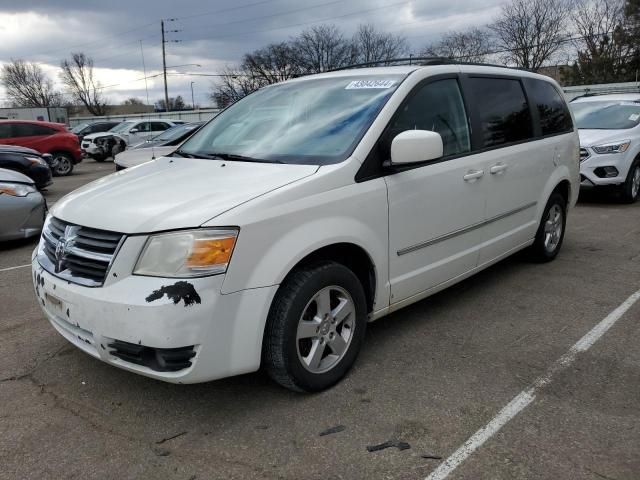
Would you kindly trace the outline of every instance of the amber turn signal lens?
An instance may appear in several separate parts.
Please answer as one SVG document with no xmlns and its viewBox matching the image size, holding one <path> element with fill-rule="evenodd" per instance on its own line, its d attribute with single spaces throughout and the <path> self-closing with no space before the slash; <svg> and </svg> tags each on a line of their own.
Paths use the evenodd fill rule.
<svg viewBox="0 0 640 480">
<path fill-rule="evenodd" d="M 185 263 L 186 267 L 195 269 L 202 268 L 207 268 L 216 265 L 221 265 L 229 263 L 236 239 L 235 235 L 234 237 L 210 239 L 195 239 L 191 253 Z"/>
</svg>

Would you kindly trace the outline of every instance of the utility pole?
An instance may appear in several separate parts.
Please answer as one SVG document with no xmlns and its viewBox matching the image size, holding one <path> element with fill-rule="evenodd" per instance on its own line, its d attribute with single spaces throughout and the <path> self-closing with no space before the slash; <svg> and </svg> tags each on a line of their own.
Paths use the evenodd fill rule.
<svg viewBox="0 0 640 480">
<path fill-rule="evenodd" d="M 191 87 L 192 105 L 192 110 L 195 110 L 195 106 L 194 95 L 193 86 L 195 82 L 192 81 L 191 83 Z"/>
<path fill-rule="evenodd" d="M 165 38 L 164 20 L 161 20 L 162 42 L 162 50 L 163 72 L 164 82 L 165 104 L 165 111 L 169 112 L 169 101 L 167 81 L 166 59 L 165 44 L 166 43 Z"/>
</svg>

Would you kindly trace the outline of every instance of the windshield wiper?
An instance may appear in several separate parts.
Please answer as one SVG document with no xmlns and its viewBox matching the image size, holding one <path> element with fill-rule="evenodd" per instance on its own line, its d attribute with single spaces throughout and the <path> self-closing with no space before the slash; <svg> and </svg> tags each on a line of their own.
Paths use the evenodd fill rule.
<svg viewBox="0 0 640 480">
<path fill-rule="evenodd" d="M 172 156 L 177 156 L 187 158 L 204 158 L 206 157 L 201 157 L 190 153 L 179 150 L 175 150 L 171 155 Z"/>
<path fill-rule="evenodd" d="M 198 155 L 206 156 L 207 158 L 216 159 L 226 160 L 247 162 L 266 163 L 274 163 L 281 164 L 285 162 L 278 160 L 266 159 L 262 159 L 246 156 L 228 153 L 208 153 L 204 154 L 198 153 Z"/>
</svg>

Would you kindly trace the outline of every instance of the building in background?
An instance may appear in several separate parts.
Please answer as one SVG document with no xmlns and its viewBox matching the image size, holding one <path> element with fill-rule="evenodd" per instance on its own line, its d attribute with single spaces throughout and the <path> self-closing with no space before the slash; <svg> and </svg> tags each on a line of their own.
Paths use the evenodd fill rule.
<svg viewBox="0 0 640 480">
<path fill-rule="evenodd" d="M 34 120 L 68 124 L 68 110 L 64 107 L 13 107 L 11 108 L 0 108 L 0 119 Z"/>
</svg>

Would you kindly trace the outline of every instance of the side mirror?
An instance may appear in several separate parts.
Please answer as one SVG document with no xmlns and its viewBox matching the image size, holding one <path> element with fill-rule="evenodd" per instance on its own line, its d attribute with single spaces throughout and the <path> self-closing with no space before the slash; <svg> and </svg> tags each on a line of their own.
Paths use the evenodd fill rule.
<svg viewBox="0 0 640 480">
<path fill-rule="evenodd" d="M 137 129 L 132 129 L 128 132 L 131 134 L 135 134 L 139 132 L 139 130 Z"/>
<path fill-rule="evenodd" d="M 392 164 L 407 164 L 427 161 L 436 159 L 443 156 L 443 143 L 440 134 L 431 131 L 421 130 L 408 130 L 399 134 L 393 139 L 391 147 L 391 160 Z"/>
</svg>

